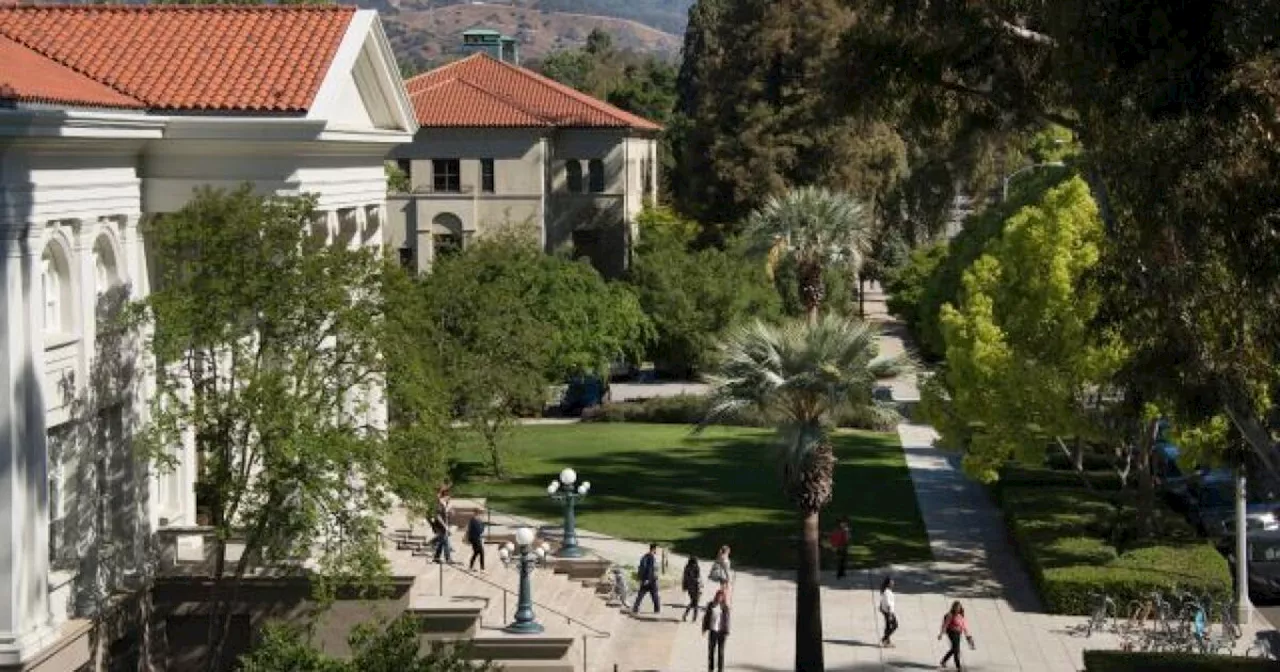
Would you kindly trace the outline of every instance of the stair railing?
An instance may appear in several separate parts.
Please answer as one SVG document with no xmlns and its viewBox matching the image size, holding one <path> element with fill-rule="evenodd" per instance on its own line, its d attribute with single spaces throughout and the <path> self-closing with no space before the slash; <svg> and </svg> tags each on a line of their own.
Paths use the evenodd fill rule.
<svg viewBox="0 0 1280 672">
<path fill-rule="evenodd" d="M 583 649 L 583 668 L 584 672 L 588 671 L 588 642 L 589 638 L 600 639 L 606 639 L 611 637 L 611 633 L 602 630 L 582 620 L 560 611 L 533 599 L 534 606 L 564 618 L 567 624 L 575 624 L 588 631 L 582 635 Z M 444 584 L 443 577 L 445 568 L 460 572 L 472 578 L 502 591 L 503 601 L 503 614 L 509 614 L 507 596 L 516 596 L 517 592 L 468 569 L 443 563 L 439 563 L 440 595 L 444 595 L 443 588 Z"/>
</svg>

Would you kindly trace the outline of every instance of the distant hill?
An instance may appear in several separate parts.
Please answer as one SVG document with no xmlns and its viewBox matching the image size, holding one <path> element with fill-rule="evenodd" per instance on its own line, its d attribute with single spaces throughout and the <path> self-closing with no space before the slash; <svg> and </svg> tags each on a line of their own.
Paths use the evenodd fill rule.
<svg viewBox="0 0 1280 672">
<path fill-rule="evenodd" d="M 495 0 L 486 2 L 467 0 L 353 0 L 361 7 L 379 9 L 398 58 L 410 69 L 420 70 L 454 59 L 461 43 L 461 32 L 473 28 L 495 29 L 519 40 L 522 61 L 537 61 L 552 51 L 581 46 L 592 29 L 600 28 L 612 34 L 615 47 L 675 57 L 680 48 L 690 0 Z"/>
<path fill-rule="evenodd" d="M 581 46 L 592 29 L 599 28 L 611 33 L 615 47 L 674 57 L 680 49 L 682 38 L 631 20 L 551 11 L 513 5 L 480 3 L 457 4 L 426 9 L 410 7 L 407 2 L 396 8 L 380 9 L 392 45 L 400 61 L 416 70 L 451 60 L 461 46 L 461 33 L 472 28 L 485 28 L 497 30 L 518 39 L 522 61 L 535 61 L 556 50 Z"/>
</svg>

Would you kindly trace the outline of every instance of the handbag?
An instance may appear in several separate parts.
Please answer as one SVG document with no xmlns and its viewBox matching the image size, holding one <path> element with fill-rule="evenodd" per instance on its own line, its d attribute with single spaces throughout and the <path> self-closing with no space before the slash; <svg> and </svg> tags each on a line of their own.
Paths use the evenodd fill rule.
<svg viewBox="0 0 1280 672">
<path fill-rule="evenodd" d="M 709 579 L 714 582 L 723 583 L 727 581 L 727 577 L 725 574 L 723 566 L 717 563 L 713 565 L 709 575 Z"/>
</svg>

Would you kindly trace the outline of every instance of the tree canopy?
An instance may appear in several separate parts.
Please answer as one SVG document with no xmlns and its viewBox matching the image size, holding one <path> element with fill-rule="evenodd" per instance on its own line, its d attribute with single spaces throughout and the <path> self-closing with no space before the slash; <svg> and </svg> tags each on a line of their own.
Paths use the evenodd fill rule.
<svg viewBox="0 0 1280 672">
<path fill-rule="evenodd" d="M 1123 372 L 1134 393 L 1146 399 L 1166 398 L 1186 418 L 1225 411 L 1259 457 L 1276 468 L 1280 455 L 1265 419 L 1274 401 L 1280 357 L 1280 239 L 1273 233 L 1280 204 L 1280 148 L 1277 144 L 1280 68 L 1269 27 L 1280 9 L 1279 1 L 1214 0 L 1187 5 L 1152 0 L 1096 2 L 899 2 L 861 0 L 858 27 L 846 36 L 844 55 L 850 91 L 857 91 L 861 101 L 933 128 L 980 123 L 1007 131 L 1049 121 L 1075 132 L 1084 150 L 1084 171 L 1106 227 L 1108 243 L 1100 270 L 1109 286 L 1100 318 L 1121 328 L 1134 350 L 1133 365 Z M 931 99 L 966 101 L 957 114 L 929 112 Z"/>
<path fill-rule="evenodd" d="M 1116 334 L 1093 326 L 1102 299 L 1100 288 L 1089 282 L 1089 274 L 1096 268 L 1103 250 L 1103 228 L 1085 182 L 1075 177 L 1048 191 L 1040 201 L 1021 209 L 1010 218 L 1002 233 L 987 244 L 983 253 L 963 275 L 963 289 L 956 304 L 942 307 L 941 322 L 946 349 L 945 400 L 935 397 L 925 406 L 946 444 L 966 447 L 965 469 L 984 480 L 994 480 L 998 468 L 1009 458 L 1042 459 L 1045 445 L 1053 437 L 1099 439 L 1098 398 L 1107 392 L 1127 353 Z"/>
</svg>

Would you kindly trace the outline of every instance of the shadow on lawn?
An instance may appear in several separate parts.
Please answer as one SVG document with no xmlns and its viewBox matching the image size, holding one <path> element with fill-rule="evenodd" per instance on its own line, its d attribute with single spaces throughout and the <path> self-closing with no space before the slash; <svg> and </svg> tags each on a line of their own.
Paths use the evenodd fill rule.
<svg viewBox="0 0 1280 672">
<path fill-rule="evenodd" d="M 584 477 L 594 480 L 591 499 L 581 510 L 579 523 L 590 530 L 592 517 L 643 517 L 648 524 L 631 535 L 617 529 L 611 531 L 638 541 L 649 540 L 669 545 L 678 553 L 711 559 L 721 545 L 730 544 L 737 565 L 767 568 L 794 568 L 801 520 L 782 493 L 769 431 L 733 436 L 691 435 L 665 449 L 608 451 L 575 457 L 573 467 Z M 860 435 L 836 435 L 835 440 L 839 463 L 835 475 L 834 500 L 822 516 L 824 536 L 841 516 L 849 516 L 853 530 L 851 568 L 879 566 L 887 563 L 928 560 L 930 556 L 909 475 L 891 439 Z M 506 483 L 515 491 L 501 494 L 501 505 L 548 520 L 557 520 L 561 509 L 544 495 L 552 474 L 535 473 L 516 476 Z M 682 517 L 728 518 L 729 522 L 698 527 L 678 526 L 665 536 L 659 523 L 663 517 Z M 824 567 L 834 568 L 833 560 L 824 553 Z"/>
</svg>

